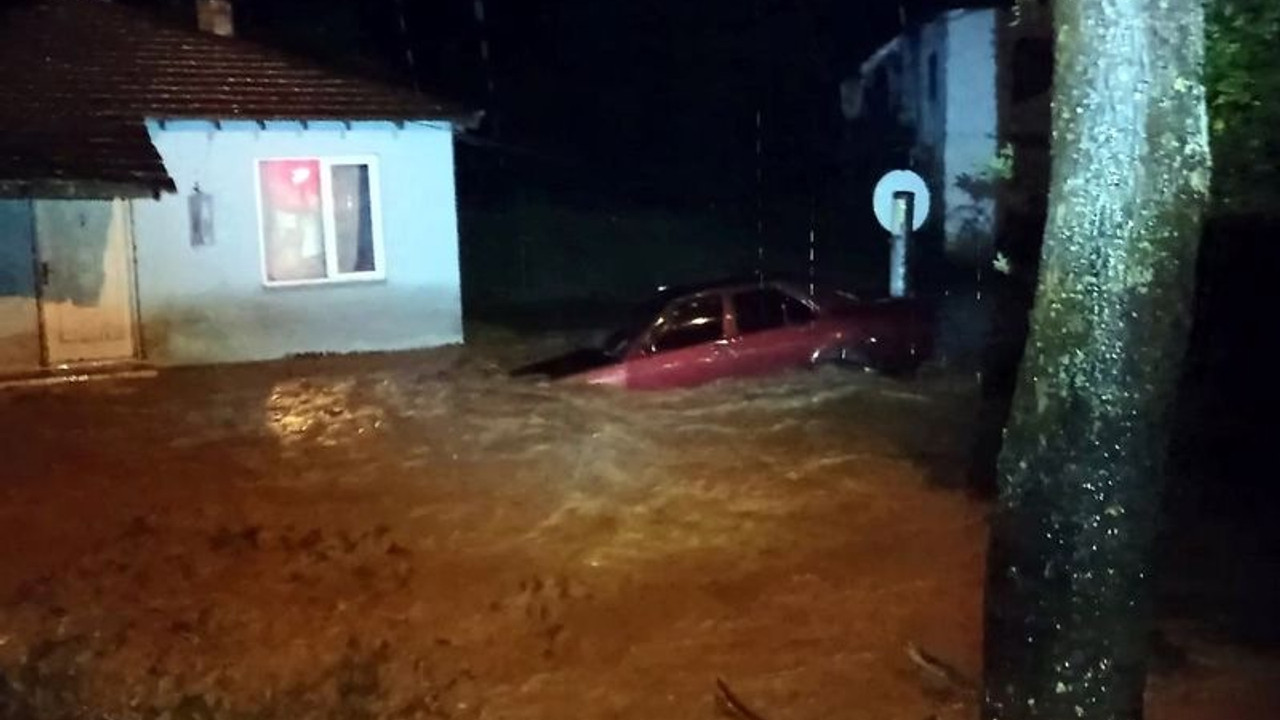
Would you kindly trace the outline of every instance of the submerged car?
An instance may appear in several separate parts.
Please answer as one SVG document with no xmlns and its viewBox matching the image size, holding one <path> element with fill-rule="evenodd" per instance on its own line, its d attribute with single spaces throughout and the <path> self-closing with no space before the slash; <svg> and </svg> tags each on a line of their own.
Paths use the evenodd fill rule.
<svg viewBox="0 0 1280 720">
<path fill-rule="evenodd" d="M 913 299 L 888 299 L 864 301 L 843 293 L 811 295 L 796 285 L 782 281 L 755 281 L 722 284 L 683 291 L 666 291 L 637 316 L 635 322 L 610 336 L 602 348 L 581 350 L 514 370 L 512 375 L 570 379 L 588 383 L 636 389 L 662 389 L 697 385 L 726 377 L 760 375 L 827 362 L 846 362 L 888 372 L 911 372 L 929 355 L 932 345 L 931 315 L 923 304 Z"/>
</svg>

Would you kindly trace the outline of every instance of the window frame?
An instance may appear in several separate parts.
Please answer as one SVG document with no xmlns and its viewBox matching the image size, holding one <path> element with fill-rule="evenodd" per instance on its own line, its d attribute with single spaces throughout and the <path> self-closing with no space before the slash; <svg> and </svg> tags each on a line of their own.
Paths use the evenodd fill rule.
<svg viewBox="0 0 1280 720">
<path fill-rule="evenodd" d="M 264 287 L 275 288 L 385 281 L 386 274 L 379 159 L 377 155 L 294 155 L 256 158 L 253 164 L 254 184 L 257 207 L 257 230 L 260 266 L 260 278 Z M 274 280 L 269 277 L 265 230 L 265 204 L 262 189 L 263 164 L 278 161 L 319 162 L 323 238 L 325 257 L 325 276 L 320 278 L 285 280 Z M 369 187 L 369 202 L 374 270 L 343 273 L 337 270 L 338 257 L 336 231 L 336 210 L 333 195 L 332 168 L 344 165 L 364 165 L 368 167 Z"/>
</svg>

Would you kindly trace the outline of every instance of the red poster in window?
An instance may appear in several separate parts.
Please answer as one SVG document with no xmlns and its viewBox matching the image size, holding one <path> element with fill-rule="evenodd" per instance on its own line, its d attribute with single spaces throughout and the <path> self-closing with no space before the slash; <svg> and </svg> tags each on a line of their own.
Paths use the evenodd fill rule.
<svg viewBox="0 0 1280 720">
<path fill-rule="evenodd" d="M 320 206 L 320 162 L 316 160 L 273 160 L 261 163 L 261 172 L 265 195 L 270 206 L 276 211 L 297 212 L 312 212 Z"/>
</svg>

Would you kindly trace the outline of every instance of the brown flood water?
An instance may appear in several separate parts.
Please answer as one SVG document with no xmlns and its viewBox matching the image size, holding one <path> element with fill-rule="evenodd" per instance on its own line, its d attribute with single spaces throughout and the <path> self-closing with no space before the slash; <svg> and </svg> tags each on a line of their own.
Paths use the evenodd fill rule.
<svg viewBox="0 0 1280 720">
<path fill-rule="evenodd" d="M 0 393 L 0 428 L 5 446 L 0 518 L 0 716 L 184 718 L 622 718 L 672 720 L 715 717 L 714 682 L 719 675 L 768 720 L 974 718 L 971 699 L 922 677 L 903 651 L 915 641 L 975 678 L 979 668 L 985 507 L 946 485 L 961 477 L 975 408 L 972 380 L 930 374 L 905 382 L 834 369 L 670 393 L 641 395 L 508 381 L 501 373 L 520 352 L 484 343 L 465 349 L 165 372 L 157 379 Z M 1280 718 L 1280 662 L 1174 630 L 1193 660 L 1188 667 L 1152 679 L 1150 718 L 1161 720 Z"/>
</svg>

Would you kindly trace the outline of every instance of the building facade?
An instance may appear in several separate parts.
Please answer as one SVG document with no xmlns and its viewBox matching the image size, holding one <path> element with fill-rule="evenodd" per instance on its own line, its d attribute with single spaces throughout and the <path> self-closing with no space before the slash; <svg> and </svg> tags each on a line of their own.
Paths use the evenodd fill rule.
<svg viewBox="0 0 1280 720">
<path fill-rule="evenodd" d="M 46 57 L 45 78 L 0 80 L 0 151 L 12 160 L 0 172 L 0 373 L 133 361 L 168 365 L 264 360 L 299 354 L 417 348 L 462 341 L 453 140 L 467 115 L 421 95 L 329 73 L 244 41 L 168 25 L 137 10 L 95 0 L 35 0 L 6 11 L 0 54 Z"/>
</svg>

